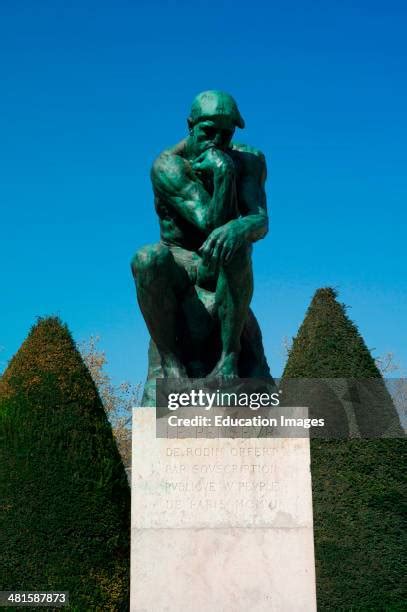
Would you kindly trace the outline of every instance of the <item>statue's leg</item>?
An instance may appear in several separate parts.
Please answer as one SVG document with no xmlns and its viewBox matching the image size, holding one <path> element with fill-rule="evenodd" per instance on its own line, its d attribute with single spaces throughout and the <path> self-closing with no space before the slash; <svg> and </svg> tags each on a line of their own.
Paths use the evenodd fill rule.
<svg viewBox="0 0 407 612">
<path fill-rule="evenodd" d="M 239 376 L 243 378 L 260 378 L 273 380 L 270 373 L 270 369 L 265 355 L 261 330 L 258 322 L 252 310 L 249 308 L 248 316 L 243 329 L 241 337 L 241 351 L 239 359 Z"/>
<path fill-rule="evenodd" d="M 161 356 L 164 375 L 170 378 L 187 377 L 186 372 L 182 364 L 176 334 L 176 322 L 180 301 L 190 287 L 191 283 L 187 273 L 176 263 L 170 250 L 166 245 L 160 243 L 146 246 L 138 251 L 131 262 L 131 266 L 136 285 L 138 301 L 151 336 L 157 347 Z"/>
<path fill-rule="evenodd" d="M 222 353 L 219 361 L 210 375 L 214 377 L 238 377 L 238 360 L 241 348 L 241 334 L 246 321 L 253 292 L 253 279 L 251 257 L 251 246 L 245 246 L 237 251 L 230 262 L 221 267 L 216 290 L 216 297 L 217 311 L 221 329 Z"/>
</svg>

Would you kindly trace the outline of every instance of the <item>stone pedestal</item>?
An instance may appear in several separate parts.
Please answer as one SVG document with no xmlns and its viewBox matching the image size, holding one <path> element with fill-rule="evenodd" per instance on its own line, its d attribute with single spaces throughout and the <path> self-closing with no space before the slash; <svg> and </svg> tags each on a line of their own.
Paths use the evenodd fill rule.
<svg viewBox="0 0 407 612">
<path fill-rule="evenodd" d="M 316 605 L 309 439 L 305 438 L 277 438 L 157 439 L 154 408 L 134 409 L 133 418 L 131 601 L 131 612 L 314 612 Z"/>
</svg>

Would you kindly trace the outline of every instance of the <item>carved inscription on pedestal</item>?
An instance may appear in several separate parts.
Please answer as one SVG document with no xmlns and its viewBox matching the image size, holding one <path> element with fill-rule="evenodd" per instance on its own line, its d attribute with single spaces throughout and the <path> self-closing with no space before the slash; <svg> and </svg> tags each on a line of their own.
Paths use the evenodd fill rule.
<svg viewBox="0 0 407 612">
<path fill-rule="evenodd" d="M 304 474 L 309 480 L 309 441 L 305 439 L 225 439 L 157 439 L 151 427 L 153 423 L 149 409 L 144 409 L 150 418 L 137 420 L 138 426 L 135 434 L 134 449 L 145 459 L 137 464 L 137 470 L 133 475 L 133 526 L 141 528 L 166 527 L 172 528 L 203 527 L 300 527 L 312 524 L 312 517 L 304 513 L 304 508 L 310 507 L 309 500 L 301 493 L 296 494 L 296 478 L 303 482 Z M 286 452 L 289 444 L 290 452 Z"/>
</svg>

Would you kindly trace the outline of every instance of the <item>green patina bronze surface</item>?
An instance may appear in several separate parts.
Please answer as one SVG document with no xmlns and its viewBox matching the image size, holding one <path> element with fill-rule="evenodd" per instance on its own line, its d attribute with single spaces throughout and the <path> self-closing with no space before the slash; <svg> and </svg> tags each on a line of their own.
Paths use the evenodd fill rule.
<svg viewBox="0 0 407 612">
<path fill-rule="evenodd" d="M 244 121 L 233 98 L 228 94 L 218 91 L 207 91 L 198 95 L 193 102 L 188 122 L 189 134 L 185 139 L 159 155 L 153 164 L 151 175 L 161 236 L 160 242 L 140 249 L 132 259 L 132 270 L 136 285 L 138 301 L 151 336 L 148 377 L 142 405 L 154 405 L 154 382 L 156 378 L 218 378 L 255 377 L 270 378 L 270 372 L 265 358 L 259 326 L 249 307 L 253 291 L 251 255 L 252 243 L 264 237 L 268 230 L 265 188 L 266 166 L 264 155 L 256 148 L 231 142 L 236 128 L 244 128 Z"/>
</svg>

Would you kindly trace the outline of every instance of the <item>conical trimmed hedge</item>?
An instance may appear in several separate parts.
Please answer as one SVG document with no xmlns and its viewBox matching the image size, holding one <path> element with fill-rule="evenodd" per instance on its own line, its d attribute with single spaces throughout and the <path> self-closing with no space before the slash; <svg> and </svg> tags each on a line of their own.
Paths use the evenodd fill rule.
<svg viewBox="0 0 407 612">
<path fill-rule="evenodd" d="M 381 376 L 379 371 L 356 326 L 346 315 L 345 307 L 336 300 L 337 295 L 335 290 L 329 287 L 317 290 L 313 298 L 304 320 L 293 343 L 283 375 L 284 378 L 376 378 Z"/>
<path fill-rule="evenodd" d="M 405 438 L 370 440 L 357 439 L 336 441 L 311 440 L 311 465 L 313 489 L 314 529 L 317 578 L 318 611 L 348 610 L 357 611 L 402 610 L 407 598 L 404 579 L 407 543 L 403 517 L 406 510 L 406 486 L 405 482 L 406 448 Z M 337 302 L 335 290 L 324 287 L 316 292 L 293 344 L 283 375 L 283 379 L 298 378 L 382 378 L 357 328 L 347 317 L 345 307 Z"/>
<path fill-rule="evenodd" d="M 57 317 L 39 320 L 9 365 L 0 382 L 0 480 L 2 549 L 0 555 L 1 590 L 70 591 L 71 610 L 128 610 L 129 591 L 130 492 L 125 471 L 97 390 L 66 326 Z"/>
</svg>

